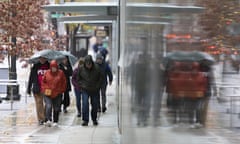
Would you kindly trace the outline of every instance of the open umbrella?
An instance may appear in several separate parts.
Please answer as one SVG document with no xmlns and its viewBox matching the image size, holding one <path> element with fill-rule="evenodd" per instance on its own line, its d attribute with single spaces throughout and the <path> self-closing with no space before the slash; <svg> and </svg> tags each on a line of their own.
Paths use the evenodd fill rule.
<svg viewBox="0 0 240 144">
<path fill-rule="evenodd" d="M 66 55 L 67 56 L 69 60 L 71 65 L 74 66 L 74 65 L 78 60 L 79 59 L 70 53 L 71 52 L 65 51 L 58 51 L 62 54 L 55 59 L 59 60 L 63 59 Z"/>
<path fill-rule="evenodd" d="M 204 52 L 198 51 L 190 51 L 192 52 L 184 51 L 176 51 L 168 53 L 164 59 L 165 62 L 177 60 L 178 61 L 202 61 L 204 60 L 209 62 L 209 64 L 213 64 L 215 61 L 215 59 L 209 54 Z"/>
<path fill-rule="evenodd" d="M 163 60 L 164 67 L 167 67 L 171 65 L 171 62 L 176 61 L 186 61 L 195 62 L 199 62 L 205 65 L 210 67 L 212 65 L 215 63 L 215 59 L 209 54 L 204 52 L 198 51 L 173 51 L 175 52 L 171 52 L 166 55 Z"/>
<path fill-rule="evenodd" d="M 49 49 L 45 49 L 37 52 L 29 58 L 28 62 L 31 63 L 35 63 L 39 62 L 39 57 L 43 57 L 49 60 L 49 61 L 55 59 L 60 56 L 63 55 L 61 52 L 54 50 Z"/>
</svg>

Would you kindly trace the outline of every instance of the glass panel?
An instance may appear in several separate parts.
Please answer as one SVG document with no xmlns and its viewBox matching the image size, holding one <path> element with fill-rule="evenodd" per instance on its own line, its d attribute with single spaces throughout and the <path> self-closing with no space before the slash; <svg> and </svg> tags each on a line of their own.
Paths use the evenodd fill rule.
<svg viewBox="0 0 240 144">
<path fill-rule="evenodd" d="M 199 36 L 204 33 L 199 24 L 199 16 L 202 12 L 199 7 L 194 7 L 197 5 L 195 0 L 121 0 L 121 9 L 120 25 L 121 29 L 120 36 L 120 57 L 119 62 L 120 70 L 119 74 L 120 128 L 122 135 L 122 144 L 146 144 L 144 143 L 153 144 L 161 143 L 168 144 L 173 144 L 220 143 L 225 143 L 220 140 L 230 140 L 212 129 L 227 127 L 234 123 L 228 119 L 230 115 L 222 114 L 217 107 L 221 105 L 213 98 L 208 96 L 212 95 L 216 97 L 217 88 L 213 84 L 220 81 L 222 76 L 221 70 L 222 62 L 215 66 L 216 58 L 205 51 Z M 234 115 L 235 125 L 239 125 L 237 121 L 237 115 Z M 198 59 L 202 51 L 205 57 Z M 224 111 L 230 107 L 226 103 Z M 200 79 L 192 78 L 193 75 L 197 76 Z M 213 141 L 209 141 L 209 137 L 213 138 Z M 229 89 L 228 94 L 233 92 Z M 151 5 L 148 3 L 158 3 Z M 236 103 L 230 106 L 236 106 Z"/>
</svg>

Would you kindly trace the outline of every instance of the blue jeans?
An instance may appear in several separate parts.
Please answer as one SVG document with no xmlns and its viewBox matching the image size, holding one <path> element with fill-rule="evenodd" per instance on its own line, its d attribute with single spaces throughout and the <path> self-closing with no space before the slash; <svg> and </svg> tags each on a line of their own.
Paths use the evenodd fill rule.
<svg viewBox="0 0 240 144">
<path fill-rule="evenodd" d="M 79 114 L 81 114 L 82 111 L 81 108 L 82 110 L 81 105 L 81 98 L 82 92 L 80 90 L 76 89 L 74 89 L 75 94 L 76 98 L 76 105 L 78 113 Z"/>
<path fill-rule="evenodd" d="M 54 98 L 47 97 L 49 96 L 44 96 L 45 108 L 46 120 L 52 121 L 52 111 L 53 113 L 53 122 L 58 122 L 59 118 L 59 113 L 61 108 L 62 96 L 61 94 L 56 97 Z"/>
<path fill-rule="evenodd" d="M 82 103 L 83 121 L 88 122 L 89 122 L 89 97 L 91 101 L 91 117 L 92 121 L 96 121 L 97 119 L 98 102 L 98 94 L 97 92 L 89 93 L 85 91 L 82 91 Z"/>
</svg>

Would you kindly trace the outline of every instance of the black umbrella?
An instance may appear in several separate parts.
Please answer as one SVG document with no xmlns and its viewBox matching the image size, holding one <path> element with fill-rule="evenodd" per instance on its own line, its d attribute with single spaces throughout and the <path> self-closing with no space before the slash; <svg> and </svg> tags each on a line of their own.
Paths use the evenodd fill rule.
<svg viewBox="0 0 240 144">
<path fill-rule="evenodd" d="M 215 60 L 211 55 L 205 52 L 197 51 L 190 51 L 192 52 L 186 51 L 173 51 L 175 52 L 171 52 L 167 54 L 164 58 L 164 62 L 165 66 L 170 61 L 190 61 L 203 62 L 209 64 L 207 65 L 211 65 L 214 64 Z"/>
</svg>

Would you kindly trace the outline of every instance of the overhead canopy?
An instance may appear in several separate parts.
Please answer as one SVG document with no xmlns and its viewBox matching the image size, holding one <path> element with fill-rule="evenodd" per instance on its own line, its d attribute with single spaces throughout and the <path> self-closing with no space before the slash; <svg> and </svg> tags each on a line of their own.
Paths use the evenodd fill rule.
<svg viewBox="0 0 240 144">
<path fill-rule="evenodd" d="M 52 4 L 43 6 L 44 9 L 51 12 L 78 12 L 82 14 L 90 14 L 107 15 L 117 15 L 117 11 L 118 3 L 116 2 L 80 2 L 66 2 L 62 4 Z"/>
<path fill-rule="evenodd" d="M 67 23 L 85 22 L 86 23 L 111 23 L 111 22 L 116 20 L 119 14 L 118 10 L 118 6 L 119 6 L 117 2 L 66 2 L 62 4 L 52 4 L 43 6 L 44 9 L 50 12 L 76 12 L 81 13 L 81 16 L 69 16 L 60 18 L 57 20 Z M 130 15 L 135 17 L 133 17 L 127 18 L 132 21 L 128 21 L 127 19 L 127 23 L 144 23 L 163 24 L 167 24 L 171 23 L 171 19 L 173 19 L 173 17 L 169 16 L 170 17 L 166 18 L 166 14 L 173 14 L 190 13 L 192 14 L 197 13 L 201 13 L 204 9 L 203 7 L 189 6 L 178 6 L 169 4 L 159 3 L 127 3 L 126 8 Z M 149 16 L 150 15 L 157 15 L 153 17 L 149 17 Z M 149 15 L 147 15 L 146 16 L 146 11 L 147 11 Z"/>
<path fill-rule="evenodd" d="M 118 19 L 117 18 L 116 16 L 97 15 L 84 15 L 82 16 L 65 16 L 58 18 L 59 23 L 60 22 L 69 23 L 81 23 L 79 22 L 83 23 L 96 24 L 100 25 L 98 24 L 105 25 L 112 24 L 113 21 Z"/>
</svg>

